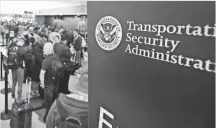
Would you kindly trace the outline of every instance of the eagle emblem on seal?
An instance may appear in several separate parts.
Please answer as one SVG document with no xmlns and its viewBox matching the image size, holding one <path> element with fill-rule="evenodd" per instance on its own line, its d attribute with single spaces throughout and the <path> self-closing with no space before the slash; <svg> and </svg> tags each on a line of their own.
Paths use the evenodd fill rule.
<svg viewBox="0 0 216 128">
<path fill-rule="evenodd" d="M 95 29 L 95 37 L 96 41 L 100 48 L 107 51 L 111 51 L 115 49 L 120 45 L 122 38 L 122 28 L 120 23 L 115 17 L 111 16 L 106 16 L 102 18 L 98 21 L 98 22 Z"/>
<path fill-rule="evenodd" d="M 107 43 L 111 42 L 116 38 L 117 34 L 117 29 L 116 31 L 117 26 L 116 28 L 117 25 L 114 25 L 110 23 L 106 23 L 104 24 L 100 24 L 100 36 L 103 41 Z"/>
</svg>

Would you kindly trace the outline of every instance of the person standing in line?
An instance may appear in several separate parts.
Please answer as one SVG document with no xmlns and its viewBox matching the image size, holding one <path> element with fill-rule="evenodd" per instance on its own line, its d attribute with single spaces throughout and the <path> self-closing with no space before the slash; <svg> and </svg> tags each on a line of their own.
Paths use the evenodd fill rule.
<svg viewBox="0 0 216 128">
<path fill-rule="evenodd" d="M 85 113 L 87 113 L 86 116 L 82 117 L 82 119 L 80 120 L 82 124 L 82 128 L 88 128 L 88 82 L 88 63 L 84 63 L 86 64 L 79 70 L 80 75 L 71 75 L 70 78 L 68 85 L 68 89 L 70 92 L 69 94 L 65 94 L 61 93 L 57 99 L 56 99 L 51 108 L 47 117 L 46 124 L 46 128 L 56 128 L 56 125 L 58 128 L 62 128 L 65 124 L 67 122 L 65 122 L 67 117 L 78 117 L 80 112 Z M 69 123 L 67 124 L 71 124 L 73 123 Z M 69 120 L 66 121 L 70 122 Z"/>
<path fill-rule="evenodd" d="M 34 37 L 36 42 L 38 42 L 40 39 L 39 33 L 39 29 L 37 28 L 36 27 L 33 31 L 33 37 Z"/>
<path fill-rule="evenodd" d="M 23 38 L 19 38 L 17 41 L 16 46 L 17 44 L 17 53 L 18 67 L 14 69 L 12 69 L 12 77 L 13 81 L 12 88 L 12 98 L 15 98 L 15 88 L 18 81 L 18 101 L 16 102 L 20 103 L 23 102 L 22 97 L 22 88 L 24 79 L 25 63 L 25 62 L 28 58 L 26 49 L 23 47 L 25 43 L 25 39 Z"/>
<path fill-rule="evenodd" d="M 57 88 L 54 83 L 53 79 L 52 70 L 52 66 L 53 62 L 55 59 L 56 58 L 54 54 L 53 53 L 53 44 L 49 42 L 44 45 L 44 47 L 43 51 L 46 57 L 45 58 L 42 63 L 42 69 L 41 67 L 40 77 L 41 87 L 44 88 L 44 105 L 46 106 L 46 110 L 45 115 L 43 118 L 39 118 L 40 121 L 45 122 L 46 122 L 46 118 L 51 106 L 55 99 L 55 95 L 57 91 Z"/>
<path fill-rule="evenodd" d="M 39 96 L 39 88 L 38 88 L 40 84 L 39 76 L 42 63 L 43 57 L 42 53 L 41 46 L 38 42 L 35 42 L 35 38 L 34 37 L 30 37 L 30 42 L 32 45 L 32 54 L 35 58 L 35 60 L 34 64 L 30 70 L 31 74 L 32 82 L 31 90 L 32 88 L 31 92 L 32 90 L 31 95 L 32 97 L 36 97 Z"/>
<path fill-rule="evenodd" d="M 60 39 L 62 39 L 60 43 L 55 43 L 54 46 L 54 53 L 58 58 L 60 62 L 69 62 L 71 58 L 74 54 L 72 53 L 70 49 L 67 45 L 68 41 L 67 42 L 67 38 L 68 37 L 64 36 Z M 70 74 L 66 71 L 64 73 L 64 77 L 60 79 L 59 84 L 58 93 L 62 93 L 67 94 L 69 93 L 68 88 L 68 83 Z"/>
<path fill-rule="evenodd" d="M 75 64 L 76 63 L 81 66 L 81 59 L 82 45 L 82 38 L 79 34 L 79 30 L 77 29 L 76 28 L 73 32 L 74 38 L 74 48 L 76 52 L 75 60 Z"/>
<path fill-rule="evenodd" d="M 5 31 L 5 36 L 6 42 L 5 42 L 6 44 L 6 46 L 9 40 L 9 35 L 10 29 L 9 31 L 9 26 L 10 25 L 6 24 L 4 29 Z"/>
</svg>

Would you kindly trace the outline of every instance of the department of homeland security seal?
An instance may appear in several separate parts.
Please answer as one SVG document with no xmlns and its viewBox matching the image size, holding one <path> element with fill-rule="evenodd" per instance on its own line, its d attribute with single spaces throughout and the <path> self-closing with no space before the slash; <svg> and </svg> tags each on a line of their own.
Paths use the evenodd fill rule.
<svg viewBox="0 0 216 128">
<path fill-rule="evenodd" d="M 96 27 L 95 34 L 96 40 L 99 46 L 103 49 L 107 51 L 109 51 L 113 50 L 118 47 L 121 41 L 122 37 L 122 28 L 118 20 L 115 18 L 111 16 L 105 16 L 98 22 Z"/>
</svg>

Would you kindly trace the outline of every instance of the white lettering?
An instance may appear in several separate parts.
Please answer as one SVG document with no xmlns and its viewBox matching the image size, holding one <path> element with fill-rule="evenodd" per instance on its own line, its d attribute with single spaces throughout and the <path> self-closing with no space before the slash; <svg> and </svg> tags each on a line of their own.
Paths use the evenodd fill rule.
<svg viewBox="0 0 216 128">
<path fill-rule="evenodd" d="M 103 116 L 104 116 L 104 114 L 111 118 L 112 119 L 114 119 L 114 115 L 109 112 L 102 107 L 100 107 L 99 121 L 99 123 L 98 128 L 103 128 L 103 124 L 105 124 L 107 127 L 112 128 L 112 124 L 111 124 L 107 121 L 105 120 Z"/>
</svg>

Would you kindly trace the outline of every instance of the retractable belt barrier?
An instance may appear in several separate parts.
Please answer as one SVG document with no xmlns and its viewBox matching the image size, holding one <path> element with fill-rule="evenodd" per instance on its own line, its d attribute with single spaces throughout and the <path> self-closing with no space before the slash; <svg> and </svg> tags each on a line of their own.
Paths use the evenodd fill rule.
<svg viewBox="0 0 216 128">
<path fill-rule="evenodd" d="M 41 109 L 46 108 L 46 105 L 41 105 L 43 106 L 33 107 L 33 108 L 22 111 L 24 113 L 26 113 L 36 111 Z"/>
</svg>

